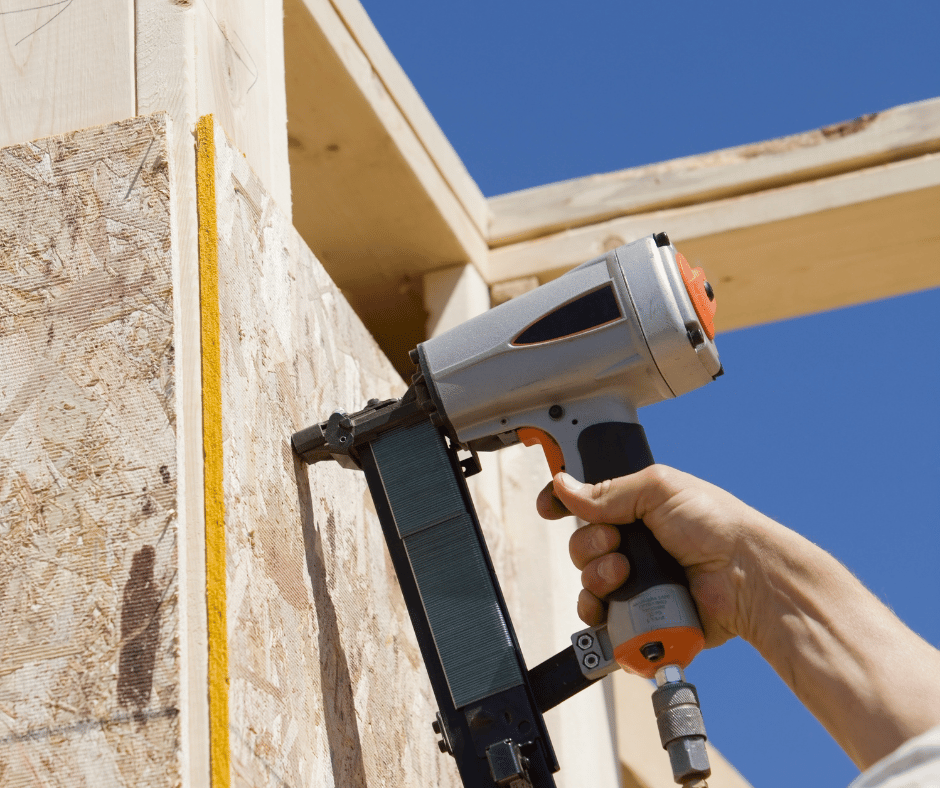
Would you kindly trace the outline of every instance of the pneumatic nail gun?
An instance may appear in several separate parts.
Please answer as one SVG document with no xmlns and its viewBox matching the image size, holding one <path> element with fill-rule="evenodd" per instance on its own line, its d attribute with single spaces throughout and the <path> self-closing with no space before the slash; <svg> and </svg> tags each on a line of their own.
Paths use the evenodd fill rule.
<svg viewBox="0 0 940 788">
<path fill-rule="evenodd" d="M 714 340 L 715 296 L 701 269 L 691 269 L 663 232 L 610 251 L 529 292 L 418 345 L 411 355 L 416 368 L 411 387 L 400 400 L 375 401 L 357 413 L 334 412 L 328 420 L 295 433 L 293 450 L 308 463 L 330 459 L 365 473 L 439 708 L 434 727 L 442 750 L 454 756 L 465 788 L 551 788 L 558 766 L 542 714 L 619 666 L 657 681 L 653 702 L 663 745 L 668 752 L 677 784 L 700 787 L 710 772 L 697 694 L 682 672 L 704 645 L 702 629 L 683 569 L 653 538 L 642 522 L 621 526 L 621 548 L 631 565 L 628 582 L 610 596 L 607 623 L 575 633 L 570 646 L 531 670 L 526 668 L 464 478 L 479 470 L 479 454 L 518 443 L 542 446 L 553 475 L 562 470 L 582 481 L 595 483 L 641 470 L 654 462 L 636 409 L 698 388 L 723 374 Z"/>
</svg>

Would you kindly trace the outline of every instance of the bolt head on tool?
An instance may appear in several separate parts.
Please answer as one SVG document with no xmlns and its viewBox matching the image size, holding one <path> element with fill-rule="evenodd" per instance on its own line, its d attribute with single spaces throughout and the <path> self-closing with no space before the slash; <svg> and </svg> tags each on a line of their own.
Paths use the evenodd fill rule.
<svg viewBox="0 0 940 788">
<path fill-rule="evenodd" d="M 655 675 L 655 683 L 660 687 L 668 683 L 685 682 L 684 671 L 678 665 L 665 665 L 658 670 Z"/>
</svg>

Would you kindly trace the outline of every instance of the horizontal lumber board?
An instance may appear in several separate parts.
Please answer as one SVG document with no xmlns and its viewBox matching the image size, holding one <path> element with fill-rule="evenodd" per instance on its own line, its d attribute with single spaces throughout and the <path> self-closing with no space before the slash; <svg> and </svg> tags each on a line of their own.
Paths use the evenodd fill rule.
<svg viewBox="0 0 940 788">
<path fill-rule="evenodd" d="M 940 151 L 940 98 L 897 107 L 806 133 L 615 172 L 574 179 L 490 198 L 493 218 L 488 239 L 491 246 L 499 246 L 617 217 L 712 201 L 813 180 Z"/>
<path fill-rule="evenodd" d="M 780 189 L 698 205 L 622 218 L 491 251 L 486 277 L 490 283 L 536 275 L 543 282 L 604 251 L 656 231 L 665 231 L 694 265 L 703 265 L 719 295 L 718 330 L 728 330 L 879 299 L 940 285 L 940 154 L 929 154 L 919 158 Z"/>
<path fill-rule="evenodd" d="M 373 287 L 378 280 L 393 284 L 449 263 L 469 262 L 481 265 L 488 250 L 480 228 L 469 210 L 442 174 L 443 163 L 435 159 L 386 85 L 378 64 L 371 61 L 329 0 L 286 0 L 284 7 L 289 144 L 295 209 L 294 224 L 341 288 Z"/>
</svg>

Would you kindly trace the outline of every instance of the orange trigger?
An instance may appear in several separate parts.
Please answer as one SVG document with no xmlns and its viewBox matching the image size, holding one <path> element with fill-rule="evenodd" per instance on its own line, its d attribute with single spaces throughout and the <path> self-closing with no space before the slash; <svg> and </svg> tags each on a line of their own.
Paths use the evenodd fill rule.
<svg viewBox="0 0 940 788">
<path fill-rule="evenodd" d="M 517 434 L 521 442 L 526 446 L 541 445 L 553 477 L 557 474 L 565 470 L 565 462 L 561 448 L 552 436 L 539 428 L 524 427 L 517 430 Z"/>
</svg>

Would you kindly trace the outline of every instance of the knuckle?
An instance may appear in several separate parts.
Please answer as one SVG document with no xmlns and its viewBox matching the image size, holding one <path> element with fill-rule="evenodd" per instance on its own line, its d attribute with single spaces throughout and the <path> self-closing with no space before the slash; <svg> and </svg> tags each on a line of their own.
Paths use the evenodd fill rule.
<svg viewBox="0 0 940 788">
<path fill-rule="evenodd" d="M 611 488 L 611 480 L 605 480 L 591 486 L 591 498 L 595 503 L 602 504 L 605 500 Z"/>
<path fill-rule="evenodd" d="M 671 491 L 674 481 L 674 471 L 667 466 L 656 464 L 644 469 L 643 473 L 647 475 L 650 485 L 658 491 L 665 492 Z"/>
</svg>

